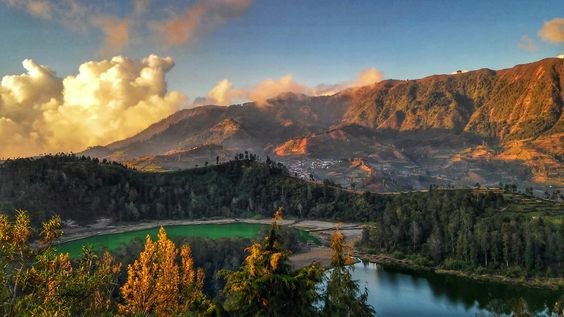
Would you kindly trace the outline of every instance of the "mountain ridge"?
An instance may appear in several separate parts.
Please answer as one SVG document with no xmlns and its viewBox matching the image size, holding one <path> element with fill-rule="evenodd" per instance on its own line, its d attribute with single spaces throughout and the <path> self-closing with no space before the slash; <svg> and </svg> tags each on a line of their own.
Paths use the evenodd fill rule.
<svg viewBox="0 0 564 317">
<path fill-rule="evenodd" d="M 138 157 L 159 156 L 209 145 L 222 146 L 222 156 L 245 151 L 291 159 L 336 159 L 359 156 L 383 156 L 382 151 L 400 151 L 404 157 L 410 157 L 422 151 L 419 142 L 435 148 L 425 155 L 437 155 L 437 149 L 442 153 L 449 150 L 465 151 L 466 147 L 431 145 L 434 136 L 450 144 L 449 138 L 467 147 L 484 144 L 515 152 L 514 144 L 521 144 L 522 150 L 537 154 L 553 169 L 542 173 L 559 175 L 561 170 L 564 132 L 563 102 L 564 96 L 564 59 L 548 58 L 539 61 L 500 70 L 482 69 L 460 73 L 433 75 L 414 80 L 401 80 L 389 79 L 367 86 L 349 88 L 330 96 L 310 96 L 288 92 L 269 99 L 265 106 L 253 102 L 225 107 L 210 105 L 182 110 L 154 124 L 131 138 L 115 142 L 104 147 L 95 147 L 83 153 L 97 157 L 132 162 Z M 353 128 L 346 138 L 319 138 L 320 134 L 348 127 L 363 127 L 363 131 Z M 535 174 L 534 158 L 520 163 Z M 513 156 L 497 155 L 498 160 Z M 187 160 L 187 166 L 194 163 Z"/>
</svg>

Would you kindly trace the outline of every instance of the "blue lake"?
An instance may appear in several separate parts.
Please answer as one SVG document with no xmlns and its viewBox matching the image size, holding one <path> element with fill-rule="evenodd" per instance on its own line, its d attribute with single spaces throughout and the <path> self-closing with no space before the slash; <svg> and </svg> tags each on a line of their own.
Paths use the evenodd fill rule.
<svg viewBox="0 0 564 317">
<path fill-rule="evenodd" d="M 438 317 L 477 316 L 495 316 L 506 315 L 523 307 L 536 314 L 546 315 L 546 307 L 552 306 L 561 294 L 555 291 L 538 289 L 495 283 L 491 283 L 471 280 L 459 277 L 429 273 L 414 273 L 391 268 L 387 268 L 371 263 L 356 263 L 353 275 L 360 282 L 361 288 L 368 287 L 369 295 L 369 302 L 375 307 L 378 317 L 413 316 L 425 317 L 430 316 Z"/>
</svg>

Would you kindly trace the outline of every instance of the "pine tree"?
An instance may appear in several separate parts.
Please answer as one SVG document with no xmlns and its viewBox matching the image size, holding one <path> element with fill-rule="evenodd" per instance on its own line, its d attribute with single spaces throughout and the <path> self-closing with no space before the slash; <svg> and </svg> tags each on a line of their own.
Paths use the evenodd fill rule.
<svg viewBox="0 0 564 317">
<path fill-rule="evenodd" d="M 346 245 L 344 239 L 344 235 L 337 227 L 331 238 L 331 247 L 333 250 L 333 255 L 331 261 L 331 267 L 326 282 L 327 286 L 323 296 L 323 304 L 322 316 L 374 316 L 375 312 L 373 307 L 367 303 L 368 295 L 367 290 L 361 293 L 359 290 L 359 283 L 352 278 L 353 260 L 351 256 L 352 248 Z"/>
<path fill-rule="evenodd" d="M 280 207 L 276 212 L 269 232 L 261 243 L 256 242 L 246 249 L 248 254 L 243 267 L 239 271 L 222 273 L 226 278 L 226 284 L 223 292 L 226 296 L 225 310 L 237 316 L 311 316 L 317 313 L 313 303 L 318 299 L 316 286 L 321 280 L 322 270 L 316 263 L 296 271 L 292 270 L 288 257 L 289 251 L 283 248 L 283 243 L 278 222 L 282 220 L 282 211 Z"/>
<path fill-rule="evenodd" d="M 133 264 L 128 266 L 128 279 L 121 289 L 121 293 L 125 303 L 119 306 L 120 312 L 125 315 L 144 315 L 171 316 L 184 315 L 192 313 L 202 315 L 212 314 L 214 308 L 210 301 L 206 299 L 202 291 L 204 274 L 202 269 L 195 269 L 188 244 L 182 247 L 180 253 L 180 266 L 177 261 L 179 252 L 174 243 L 168 238 L 165 230 L 161 227 L 159 231 L 157 242 L 153 242 L 151 237 L 147 234 L 145 247 Z"/>
<path fill-rule="evenodd" d="M 113 311 L 112 295 L 115 288 L 115 283 L 120 267 L 107 252 L 100 259 L 88 249 L 83 249 L 81 260 L 77 265 L 73 265 L 68 254 L 58 253 L 51 244 L 62 235 L 60 217 L 54 217 L 43 223 L 38 243 L 31 243 L 32 230 L 27 212 L 18 210 L 14 224 L 10 223 L 9 218 L 0 214 L 0 280 L 1 284 L 0 299 L 4 303 L 0 307 L 0 315 L 63 316 L 100 316 Z"/>
</svg>

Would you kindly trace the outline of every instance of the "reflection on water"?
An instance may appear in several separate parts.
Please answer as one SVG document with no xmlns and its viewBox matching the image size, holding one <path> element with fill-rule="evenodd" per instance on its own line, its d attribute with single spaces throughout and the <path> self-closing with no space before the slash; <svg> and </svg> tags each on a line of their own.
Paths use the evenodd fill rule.
<svg viewBox="0 0 564 317">
<path fill-rule="evenodd" d="M 547 307 L 551 307 L 556 301 L 560 294 L 554 291 L 534 289 L 510 285 L 483 282 L 452 276 L 429 273 L 415 273 L 402 271 L 397 269 L 387 268 L 371 263 L 356 263 L 353 276 L 361 282 L 361 287 L 367 287 L 369 291 L 369 301 L 375 308 L 379 317 L 401 316 L 497 316 L 525 310 L 543 315 L 547 313 Z"/>
</svg>

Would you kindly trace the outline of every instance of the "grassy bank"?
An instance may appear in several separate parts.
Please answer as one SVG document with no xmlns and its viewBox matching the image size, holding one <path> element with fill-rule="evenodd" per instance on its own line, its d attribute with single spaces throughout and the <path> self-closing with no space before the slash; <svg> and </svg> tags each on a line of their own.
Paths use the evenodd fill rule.
<svg viewBox="0 0 564 317">
<path fill-rule="evenodd" d="M 542 278 L 538 277 L 530 278 L 521 277 L 517 278 L 496 274 L 470 272 L 450 269 L 439 266 L 431 266 L 419 264 L 412 260 L 404 258 L 398 258 L 388 254 L 370 254 L 360 251 L 354 255 L 365 261 L 367 261 L 387 266 L 403 269 L 414 272 L 429 272 L 439 274 L 445 274 L 479 281 L 499 283 L 523 286 L 534 288 L 544 288 L 554 290 L 560 290 L 564 291 L 564 277 L 554 278 Z"/>
</svg>

